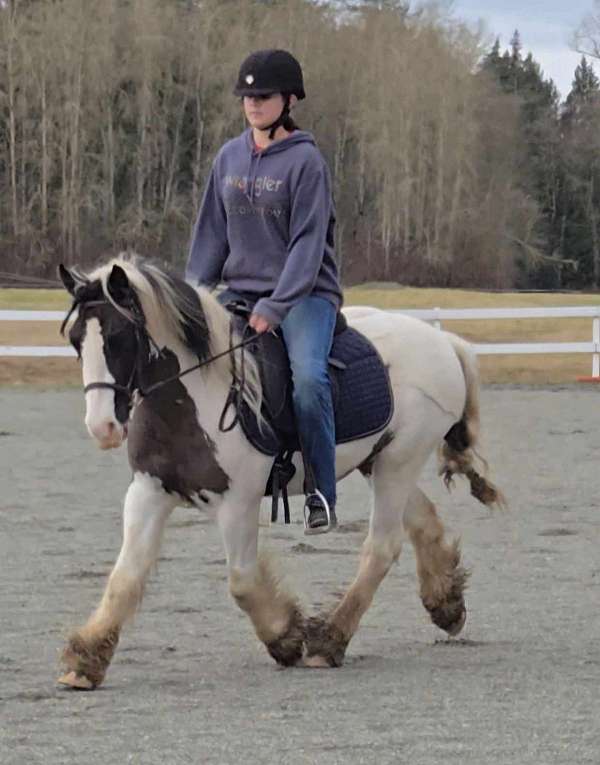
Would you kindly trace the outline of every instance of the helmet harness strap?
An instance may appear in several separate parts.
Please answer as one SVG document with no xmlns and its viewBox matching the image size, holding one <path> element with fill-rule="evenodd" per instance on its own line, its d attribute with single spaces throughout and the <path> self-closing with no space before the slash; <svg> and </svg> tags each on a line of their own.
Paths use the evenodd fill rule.
<svg viewBox="0 0 600 765">
<path fill-rule="evenodd" d="M 289 93 L 283 95 L 284 101 L 284 106 L 282 111 L 279 117 L 270 125 L 262 129 L 265 130 L 269 130 L 269 139 L 272 140 L 274 139 L 275 133 L 279 127 L 283 125 L 285 121 L 290 114 L 290 101 L 291 97 Z"/>
</svg>

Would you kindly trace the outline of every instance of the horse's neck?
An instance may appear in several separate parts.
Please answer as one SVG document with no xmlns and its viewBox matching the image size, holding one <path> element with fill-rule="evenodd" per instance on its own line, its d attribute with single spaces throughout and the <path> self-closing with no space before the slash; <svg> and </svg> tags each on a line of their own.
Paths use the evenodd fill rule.
<svg viewBox="0 0 600 765">
<path fill-rule="evenodd" d="M 229 372 L 230 368 L 230 358 L 227 356 L 208 362 L 205 366 L 182 376 L 180 380 L 195 404 L 198 420 L 206 432 L 215 440 L 221 436 L 218 425 L 229 391 L 231 380 Z M 164 348 L 169 361 L 163 364 L 150 354 L 144 366 L 145 374 L 155 382 L 181 373 L 198 364 L 198 355 L 181 341 L 169 336 L 160 322 L 156 321 L 148 329 L 159 348 Z M 199 296 L 208 324 L 211 342 L 211 356 L 216 356 L 227 351 L 230 343 L 230 314 L 221 308 L 213 297 L 207 294 Z"/>
<path fill-rule="evenodd" d="M 160 355 L 150 352 L 140 369 L 140 381 L 142 389 L 159 384 L 165 380 L 165 389 L 175 400 L 182 395 L 182 386 L 194 403 L 198 422 L 213 440 L 218 440 L 220 433 L 218 426 L 220 415 L 224 408 L 230 387 L 224 381 L 222 376 L 213 367 L 214 362 L 210 362 L 204 367 L 182 374 L 198 365 L 198 356 L 181 344 L 171 343 L 170 347 L 162 347 Z M 166 382 L 171 378 L 177 378 L 177 381 Z"/>
<path fill-rule="evenodd" d="M 167 380 L 176 376 L 183 370 L 181 363 L 176 353 L 167 347 L 164 347 L 159 351 L 153 347 L 149 343 L 140 349 L 137 363 L 139 379 L 139 384 L 142 390 L 161 383 L 166 383 Z"/>
</svg>

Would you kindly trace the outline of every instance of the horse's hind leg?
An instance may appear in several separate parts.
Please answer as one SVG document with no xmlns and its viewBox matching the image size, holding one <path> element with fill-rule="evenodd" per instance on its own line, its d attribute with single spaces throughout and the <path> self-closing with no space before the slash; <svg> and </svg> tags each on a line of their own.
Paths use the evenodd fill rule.
<svg viewBox="0 0 600 765">
<path fill-rule="evenodd" d="M 358 573 L 352 584 L 334 611 L 326 619 L 314 618 L 307 621 L 307 656 L 304 663 L 308 666 L 340 666 L 343 662 L 346 647 L 358 627 L 360 620 L 370 605 L 377 589 L 401 551 L 404 534 L 402 522 L 402 514 L 415 483 L 415 479 L 423 465 L 426 457 L 417 457 L 403 464 L 398 459 L 390 458 L 383 452 L 375 463 L 373 473 L 374 506 L 371 516 L 369 533 L 362 547 Z"/>
<path fill-rule="evenodd" d="M 464 591 L 468 574 L 460 564 L 460 550 L 458 540 L 447 544 L 444 540 L 444 528 L 436 513 L 434 505 L 420 489 L 416 488 L 411 495 L 404 514 L 404 526 L 413 544 L 416 556 L 421 598 L 424 606 L 429 613 L 434 624 L 453 636 L 458 634 L 462 629 L 466 620 L 466 610 L 464 600 Z"/>
<path fill-rule="evenodd" d="M 135 478 L 129 488 L 125 499 L 123 520 L 124 524 L 124 536 L 121 551 L 109 578 L 101 603 L 85 624 L 71 635 L 63 654 L 63 661 L 69 671 L 58 682 L 76 688 L 92 689 L 101 684 L 116 648 L 122 626 L 128 618 L 132 617 L 141 601 L 146 578 L 157 557 L 165 521 L 175 506 L 175 498 L 162 489 L 158 480 L 145 475 Z"/>
</svg>

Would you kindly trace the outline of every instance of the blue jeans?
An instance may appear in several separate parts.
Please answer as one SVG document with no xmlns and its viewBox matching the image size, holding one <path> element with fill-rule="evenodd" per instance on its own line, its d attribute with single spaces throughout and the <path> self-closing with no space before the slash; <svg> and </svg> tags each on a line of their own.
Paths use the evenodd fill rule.
<svg viewBox="0 0 600 765">
<path fill-rule="evenodd" d="M 312 468 L 317 488 L 324 496 L 331 508 L 335 507 L 336 499 L 335 456 L 335 424 L 331 388 L 328 372 L 328 362 L 336 320 L 336 310 L 332 303 L 325 298 L 309 295 L 298 302 L 290 311 L 280 326 L 288 353 L 293 378 L 293 401 L 298 430 L 305 458 Z M 223 303 L 240 296 L 228 289 L 219 296 L 219 301 Z"/>
</svg>

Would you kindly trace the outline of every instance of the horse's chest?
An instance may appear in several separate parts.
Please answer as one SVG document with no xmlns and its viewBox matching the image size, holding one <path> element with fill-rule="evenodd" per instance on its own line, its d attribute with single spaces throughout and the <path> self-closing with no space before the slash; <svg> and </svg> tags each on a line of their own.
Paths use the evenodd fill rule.
<svg viewBox="0 0 600 765">
<path fill-rule="evenodd" d="M 188 499 L 204 490 L 222 494 L 229 486 L 229 478 L 218 463 L 215 444 L 197 421 L 195 406 L 182 385 L 178 382 L 175 396 L 172 390 L 156 391 L 149 399 L 145 399 L 135 408 L 130 425 L 128 439 L 128 451 L 130 464 L 133 470 L 146 473 L 159 478 L 167 492 L 177 492 Z"/>
</svg>

